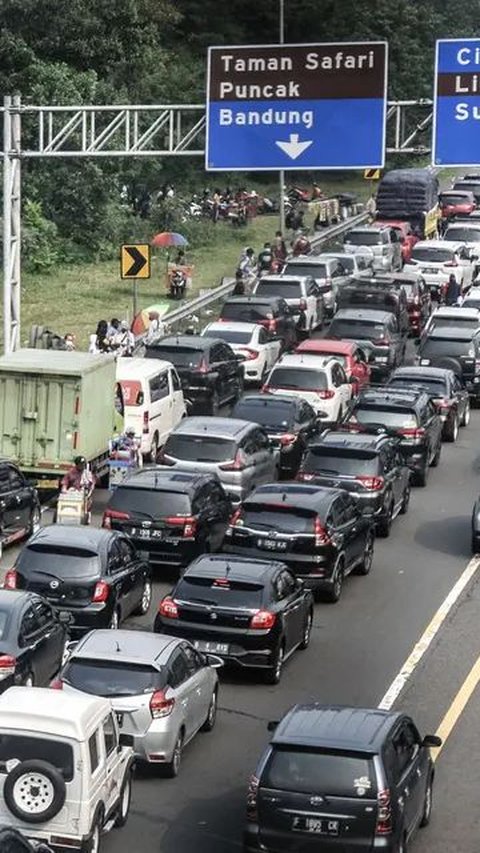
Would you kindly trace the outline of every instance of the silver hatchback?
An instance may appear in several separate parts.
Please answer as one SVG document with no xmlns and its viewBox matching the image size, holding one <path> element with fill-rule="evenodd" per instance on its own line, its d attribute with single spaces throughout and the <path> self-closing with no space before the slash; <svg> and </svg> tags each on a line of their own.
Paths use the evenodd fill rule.
<svg viewBox="0 0 480 853">
<path fill-rule="evenodd" d="M 109 698 L 117 716 L 120 732 L 132 737 L 135 754 L 140 760 L 161 765 L 166 776 L 177 776 L 184 746 L 200 731 L 212 731 L 216 720 L 218 685 L 216 667 L 223 665 L 219 658 L 200 654 L 189 642 L 177 638 L 140 631 L 116 630 L 93 630 L 74 646 L 58 678 L 52 683 L 52 687 L 68 692 L 81 692 Z"/>
<path fill-rule="evenodd" d="M 240 502 L 257 486 L 278 479 L 279 456 L 263 427 L 245 420 L 210 416 L 186 418 L 171 432 L 164 446 L 159 459 L 160 464 L 174 466 L 179 470 L 201 473 L 216 473 L 232 502 Z"/>
</svg>

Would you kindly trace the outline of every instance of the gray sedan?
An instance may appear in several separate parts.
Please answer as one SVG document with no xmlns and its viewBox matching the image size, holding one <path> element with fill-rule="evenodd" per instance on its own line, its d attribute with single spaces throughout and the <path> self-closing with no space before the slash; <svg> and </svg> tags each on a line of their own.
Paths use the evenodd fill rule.
<svg viewBox="0 0 480 853">
<path fill-rule="evenodd" d="M 67 661 L 53 687 L 69 692 L 79 691 L 109 698 L 117 717 L 121 733 L 133 737 L 134 750 L 138 759 L 159 765 L 166 776 L 173 777 L 178 774 L 183 749 L 198 731 L 212 731 L 216 718 L 218 687 L 217 667 L 223 665 L 219 658 L 198 653 L 189 642 L 167 636 L 138 631 L 118 630 L 97 630 L 89 633 L 71 650 Z"/>
</svg>

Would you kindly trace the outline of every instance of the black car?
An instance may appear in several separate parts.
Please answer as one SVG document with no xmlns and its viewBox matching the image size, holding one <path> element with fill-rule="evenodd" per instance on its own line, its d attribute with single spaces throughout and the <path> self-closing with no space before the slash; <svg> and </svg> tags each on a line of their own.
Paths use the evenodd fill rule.
<svg viewBox="0 0 480 853">
<path fill-rule="evenodd" d="M 138 550 L 144 553 L 151 565 L 184 566 L 203 552 L 219 550 L 232 510 L 232 505 L 216 475 L 171 471 L 164 468 L 149 467 L 131 474 L 126 481 L 117 487 L 110 498 L 103 516 L 103 527 L 120 531 L 127 534 Z"/>
<path fill-rule="evenodd" d="M 45 599 L 34 593 L 5 589 L 0 591 L 0 693 L 13 685 L 48 686 L 52 678 L 61 668 L 64 650 L 71 618 L 68 613 L 58 613 Z"/>
<path fill-rule="evenodd" d="M 394 279 L 386 275 L 381 276 L 374 276 L 353 278 L 338 291 L 337 300 L 339 308 L 362 308 L 374 310 L 388 311 L 396 317 L 400 331 L 405 335 L 409 330 L 409 319 L 406 294 L 403 288 L 395 286 Z"/>
<path fill-rule="evenodd" d="M 407 513 L 410 496 L 410 469 L 406 466 L 398 446 L 398 440 L 385 434 L 373 435 L 360 433 L 330 432 L 308 447 L 297 477 L 300 481 L 329 487 L 346 489 L 357 501 L 363 514 L 371 513 L 375 519 L 377 533 L 385 538 L 389 536 L 392 522 L 397 515 Z"/>
<path fill-rule="evenodd" d="M 224 549 L 248 558 L 270 556 L 283 560 L 317 597 L 332 602 L 337 602 L 341 595 L 345 576 L 354 571 L 359 574 L 368 575 L 372 564 L 374 544 L 374 522 L 371 516 L 363 515 L 356 501 L 346 490 L 296 483 L 264 485 L 258 488 L 247 498 L 233 516 L 226 534 Z"/>
<path fill-rule="evenodd" d="M 0 849 L 1 853 L 53 853 L 52 849 L 42 841 L 31 841 L 21 833 L 15 829 L 8 827 L 2 827 L 0 830 Z"/>
<path fill-rule="evenodd" d="M 466 387 L 472 399 L 472 403 L 478 404 L 480 400 L 480 334 L 478 330 L 447 327 L 433 328 L 421 341 L 418 348 L 417 361 L 420 366 L 433 366 L 452 370 Z"/>
<path fill-rule="evenodd" d="M 31 535 L 39 527 L 41 518 L 40 503 L 37 491 L 26 479 L 19 469 L 12 463 L 5 459 L 0 459 L 0 554 L 3 547 Z"/>
<path fill-rule="evenodd" d="M 152 594 L 151 572 L 146 562 L 140 559 L 133 545 L 126 536 L 118 532 L 91 528 L 59 525 L 55 524 L 40 530 L 30 538 L 18 556 L 14 568 L 6 573 L 4 586 L 9 589 L 27 590 L 41 594 L 53 605 L 72 614 L 74 619 L 71 632 L 76 634 L 95 628 L 117 628 L 122 621 L 132 614 L 146 614 L 149 608 Z"/>
<path fill-rule="evenodd" d="M 375 431 L 383 429 L 399 438 L 399 448 L 405 462 L 413 473 L 413 484 L 424 487 L 427 483 L 429 467 L 435 467 L 439 464 L 442 445 L 442 434 L 443 424 L 437 408 L 426 391 L 420 388 L 389 388 L 389 386 L 362 391 L 356 400 L 352 402 L 344 422 L 350 429 L 361 431 Z"/>
<path fill-rule="evenodd" d="M 326 706 L 312 702 L 292 707 L 279 723 L 271 722 L 267 728 L 274 733 L 250 781 L 247 799 L 247 824 L 244 836 L 244 853 L 288 853 L 339 853 L 383 851 L 387 853 L 406 853 L 407 845 L 417 828 L 428 825 L 431 816 L 434 769 L 430 748 L 441 746 L 441 739 L 433 735 L 421 737 L 412 719 L 403 713 L 341 706 Z"/>
<path fill-rule="evenodd" d="M 217 655 L 227 662 L 243 667 L 263 670 L 266 682 L 274 684 L 279 683 L 284 662 L 298 648 L 305 649 L 309 644 L 313 619 L 313 596 L 283 563 L 269 559 L 253 560 L 229 554 L 200 557 L 190 565 L 170 595 L 161 600 L 153 631 L 188 639 L 201 651 Z"/>
<path fill-rule="evenodd" d="M 373 359 L 371 366 L 373 380 L 380 380 L 387 377 L 391 371 L 402 363 L 405 354 L 406 342 L 406 336 L 401 333 L 396 317 L 390 312 L 375 310 L 359 310 L 351 308 L 339 310 L 335 315 L 329 328 L 327 337 L 331 338 L 351 340 L 362 343 Z"/>
<path fill-rule="evenodd" d="M 439 412 L 443 425 L 442 436 L 447 441 L 456 442 L 459 427 L 467 426 L 470 420 L 470 401 L 468 392 L 456 374 L 451 370 L 445 368 L 425 366 L 398 367 L 393 373 L 387 383 L 387 387 L 397 388 L 413 385 L 424 388 L 431 397 Z"/>
<path fill-rule="evenodd" d="M 220 320 L 248 322 L 260 324 L 276 339 L 281 339 L 283 348 L 287 350 L 292 348 L 297 340 L 297 331 L 301 332 L 301 326 L 298 331 L 293 312 L 283 298 L 277 297 L 237 296 L 226 299 L 221 307 Z"/>
<path fill-rule="evenodd" d="M 224 341 L 196 335 L 180 335 L 163 338 L 146 347 L 145 357 L 161 359 L 173 363 L 180 378 L 185 398 L 190 404 L 190 413 L 217 415 L 221 406 L 228 402 L 237 400 L 243 392 L 243 366 L 231 347 Z"/>
<path fill-rule="evenodd" d="M 318 418 L 313 408 L 305 401 L 300 398 L 259 393 L 246 396 L 238 401 L 232 412 L 232 417 L 250 421 L 257 423 L 264 427 L 273 444 L 279 451 L 280 475 L 289 478 L 294 478 L 296 474 L 304 452 L 310 440 L 317 435 L 320 429 Z"/>
</svg>

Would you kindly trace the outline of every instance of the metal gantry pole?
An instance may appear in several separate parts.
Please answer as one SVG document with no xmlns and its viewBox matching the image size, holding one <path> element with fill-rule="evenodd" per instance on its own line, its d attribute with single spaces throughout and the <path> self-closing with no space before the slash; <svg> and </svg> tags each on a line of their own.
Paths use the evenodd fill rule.
<svg viewBox="0 0 480 853">
<path fill-rule="evenodd" d="M 285 184 L 285 175 L 284 170 L 280 170 L 279 175 L 279 188 L 280 192 L 279 211 L 279 229 L 283 236 L 285 228 L 285 192 L 284 188 Z M 284 0 L 279 0 L 279 43 L 284 45 L 285 35 Z"/>
<path fill-rule="evenodd" d="M 20 341 L 20 326 L 21 238 L 21 170 L 20 159 L 21 141 L 20 96 L 5 96 L 4 101 L 3 167 L 3 267 L 4 289 L 3 307 L 4 311 L 4 352 L 7 354 L 18 348 Z"/>
<path fill-rule="evenodd" d="M 11 267 L 11 246 L 12 194 L 11 190 L 12 176 L 11 142 L 11 115 L 10 110 L 12 100 L 10 96 L 4 96 L 3 132 L 3 278 L 4 282 L 3 299 L 3 319 L 4 351 L 7 355 L 11 350 L 11 317 L 12 291 L 10 271 Z"/>
</svg>

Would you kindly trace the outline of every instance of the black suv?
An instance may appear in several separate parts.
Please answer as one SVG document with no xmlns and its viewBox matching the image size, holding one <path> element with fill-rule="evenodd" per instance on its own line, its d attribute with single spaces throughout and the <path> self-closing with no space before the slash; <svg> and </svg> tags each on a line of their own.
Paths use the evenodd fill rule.
<svg viewBox="0 0 480 853">
<path fill-rule="evenodd" d="M 244 853 L 276 853 L 280 851 L 295 853 L 335 853 L 383 851 L 387 853 L 406 853 L 407 845 L 417 828 L 427 826 L 431 816 L 434 769 L 429 747 L 439 747 L 443 741 L 435 735 L 421 737 L 412 719 L 403 713 L 338 706 L 325 706 L 313 702 L 292 707 L 279 723 L 271 722 L 267 728 L 274 733 L 251 779 L 247 796 L 247 824 L 244 836 Z"/>
<path fill-rule="evenodd" d="M 341 595 L 345 576 L 354 571 L 359 574 L 368 575 L 372 564 L 374 543 L 374 522 L 371 516 L 364 516 L 355 499 L 345 490 L 304 484 L 286 483 L 261 486 L 250 495 L 232 517 L 224 543 L 225 550 L 249 557 L 276 557 L 286 563 L 318 597 L 331 602 L 337 602 Z"/>
<path fill-rule="evenodd" d="M 459 427 L 467 426 L 470 420 L 470 401 L 468 392 L 454 372 L 445 368 L 425 366 L 410 366 L 397 368 L 392 374 L 386 386 L 396 388 L 414 385 L 424 388 L 431 397 L 438 409 L 443 423 L 443 438 L 447 441 L 456 442 Z"/>
<path fill-rule="evenodd" d="M 376 523 L 377 532 L 382 536 L 389 537 L 392 521 L 397 515 L 407 513 L 410 496 L 410 469 L 406 466 L 398 446 L 398 440 L 385 434 L 373 435 L 361 433 L 329 432 L 320 438 L 318 442 L 309 446 L 304 457 L 297 479 L 303 482 L 313 482 L 318 485 L 346 489 L 357 501 L 363 513 L 372 513 Z"/>
<path fill-rule="evenodd" d="M 283 349 L 287 350 L 292 348 L 297 343 L 297 326 L 293 312 L 288 305 L 285 299 L 278 297 L 239 296 L 226 299 L 221 307 L 220 320 L 257 323 L 261 325 L 271 334 L 273 339 L 281 339 Z M 300 325 L 298 331 L 302 331 Z"/>
<path fill-rule="evenodd" d="M 447 327 L 433 328 L 419 344 L 417 359 L 418 364 L 422 366 L 427 365 L 449 369 L 453 371 L 465 385 L 474 402 L 478 404 L 480 400 L 480 334 L 477 330 Z"/>
<path fill-rule="evenodd" d="M 254 422 L 264 427 L 274 447 L 279 450 L 279 474 L 287 479 L 295 477 L 308 442 L 317 435 L 321 428 L 317 415 L 309 403 L 299 398 L 278 395 L 260 394 L 248 395 L 238 401 L 232 412 L 232 417 Z"/>
<path fill-rule="evenodd" d="M 0 554 L 3 547 L 27 537 L 37 530 L 40 525 L 41 516 L 39 499 L 37 491 L 25 478 L 18 468 L 12 463 L 5 459 L 0 459 Z"/>
<path fill-rule="evenodd" d="M 396 317 L 400 330 L 405 335 L 409 329 L 409 319 L 406 293 L 402 288 L 396 286 L 393 279 L 388 276 L 362 277 L 354 278 L 338 290 L 337 303 L 340 308 L 363 308 L 390 312 Z"/>
<path fill-rule="evenodd" d="M 344 423 L 351 429 L 361 431 L 385 430 L 400 438 L 399 447 L 405 462 L 413 472 L 413 483 L 424 487 L 427 482 L 429 466 L 436 467 L 440 460 L 442 444 L 442 421 L 437 408 L 426 391 L 420 388 L 387 388 L 372 388 L 361 392 L 356 400 L 351 403 Z"/>
<path fill-rule="evenodd" d="M 385 378 L 396 367 L 402 363 L 405 354 L 406 342 L 406 336 L 401 333 L 396 317 L 390 312 L 375 310 L 359 310 L 351 308 L 338 310 L 331 323 L 326 337 L 361 342 L 368 351 L 373 360 L 371 366 L 373 379 L 377 380 Z"/>
<path fill-rule="evenodd" d="M 127 480 L 117 487 L 110 498 L 103 516 L 103 528 L 119 530 L 128 535 L 139 551 L 146 553 L 149 563 L 183 567 L 202 552 L 219 550 L 232 510 L 231 503 L 216 475 L 171 471 L 167 469 L 151 467 L 140 470 L 130 475 Z"/>
<path fill-rule="evenodd" d="M 284 564 L 270 559 L 252 560 L 228 554 L 211 556 L 203 556 L 190 565 L 170 595 L 161 600 L 153 631 L 190 640 L 199 651 L 216 654 L 226 661 L 243 667 L 263 670 L 268 683 L 279 683 L 284 662 L 297 648 L 304 649 L 309 645 L 313 618 L 313 596 Z"/>
<path fill-rule="evenodd" d="M 146 346 L 145 357 L 161 359 L 171 362 L 175 367 L 180 378 L 185 398 L 191 405 L 190 413 L 217 415 L 221 406 L 230 401 L 236 401 L 243 393 L 243 366 L 230 346 L 224 341 L 196 335 L 181 335 L 163 338 L 153 344 Z"/>
</svg>

